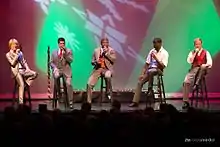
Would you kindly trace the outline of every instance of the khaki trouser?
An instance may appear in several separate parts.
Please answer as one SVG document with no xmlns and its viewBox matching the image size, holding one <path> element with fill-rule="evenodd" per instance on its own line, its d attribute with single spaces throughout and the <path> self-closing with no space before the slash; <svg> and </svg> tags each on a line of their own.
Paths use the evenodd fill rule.
<svg viewBox="0 0 220 147">
<path fill-rule="evenodd" d="M 87 86 L 87 102 L 90 103 L 92 102 L 92 90 L 98 81 L 99 77 L 102 75 L 104 75 L 105 81 L 106 81 L 107 93 L 111 95 L 112 91 L 111 79 L 112 77 L 112 72 L 109 70 L 101 68 L 98 69 L 93 71 L 88 81 Z"/>
<path fill-rule="evenodd" d="M 187 74 L 184 80 L 183 87 L 183 101 L 188 101 L 189 99 L 189 97 L 190 87 L 194 85 L 192 84 L 197 84 L 197 86 L 204 75 L 207 71 L 207 67 L 193 67 Z"/>
<path fill-rule="evenodd" d="M 18 84 L 19 88 L 19 93 L 18 91 L 19 95 L 19 103 L 22 104 L 23 102 L 24 92 L 25 84 L 23 80 L 23 79 L 27 80 L 25 81 L 30 87 L 32 83 L 37 76 L 37 73 L 35 71 L 29 70 L 27 71 L 22 71 L 17 74 L 15 78 Z"/>
<path fill-rule="evenodd" d="M 153 80 L 154 76 L 160 73 L 162 73 L 162 71 L 156 68 L 151 68 L 153 69 L 148 69 L 147 73 L 146 73 L 142 79 L 139 79 L 135 92 L 134 96 L 132 101 L 136 103 L 139 103 L 142 89 L 144 84 L 147 82 L 149 82 L 148 85 L 148 90 L 152 89 L 153 84 Z"/>
</svg>

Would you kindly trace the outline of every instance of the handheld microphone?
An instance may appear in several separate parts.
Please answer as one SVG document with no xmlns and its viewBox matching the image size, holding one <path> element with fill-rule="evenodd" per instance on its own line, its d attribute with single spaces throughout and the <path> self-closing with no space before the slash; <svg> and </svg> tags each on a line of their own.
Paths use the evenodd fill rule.
<svg viewBox="0 0 220 147">
<path fill-rule="evenodd" d="M 21 50 L 20 49 L 16 49 L 16 51 L 18 54 Z"/>
<path fill-rule="evenodd" d="M 196 47 L 195 52 L 198 52 L 200 50 L 197 48 Z"/>
</svg>

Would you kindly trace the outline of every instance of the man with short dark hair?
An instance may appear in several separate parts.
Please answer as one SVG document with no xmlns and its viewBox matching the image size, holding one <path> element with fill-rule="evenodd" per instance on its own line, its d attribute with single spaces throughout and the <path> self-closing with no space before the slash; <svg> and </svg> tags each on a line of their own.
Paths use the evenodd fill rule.
<svg viewBox="0 0 220 147">
<path fill-rule="evenodd" d="M 95 49 L 92 58 L 92 65 L 94 66 L 94 70 L 93 70 L 91 75 L 88 81 L 87 86 L 87 102 L 90 103 L 92 102 L 92 90 L 96 84 L 99 78 L 99 77 L 103 75 L 105 79 L 107 88 L 107 95 L 109 99 L 111 99 L 112 89 L 111 80 L 113 72 L 113 66 L 116 59 L 116 54 L 114 49 L 109 46 L 109 41 L 107 38 L 103 38 L 101 41 L 101 46 Z"/>
<path fill-rule="evenodd" d="M 202 48 L 202 41 L 200 38 L 196 38 L 194 41 L 194 45 L 195 49 L 188 54 L 187 61 L 190 65 L 191 63 L 191 68 L 187 74 L 184 80 L 183 87 L 183 104 L 182 108 L 186 110 L 189 106 L 189 101 L 188 103 L 189 97 L 188 99 L 189 95 L 190 86 L 195 82 L 193 89 L 196 89 L 202 77 L 207 71 L 208 68 L 209 70 L 212 66 L 212 59 L 210 53 L 206 50 Z M 196 79 L 194 78 L 197 77 Z"/>
<path fill-rule="evenodd" d="M 164 68 L 166 68 L 168 64 L 168 60 L 169 56 L 168 52 L 163 48 L 162 43 L 162 39 L 160 38 L 156 38 L 153 40 L 153 44 L 154 48 L 150 50 L 150 51 L 147 57 L 145 65 L 143 68 L 140 76 L 138 82 L 135 92 L 132 102 L 129 106 L 132 107 L 138 107 L 139 99 L 140 101 L 140 96 L 143 85 L 147 82 L 149 82 L 148 85 L 148 91 L 152 91 L 153 85 L 153 77 L 158 74 L 163 72 Z"/>
<path fill-rule="evenodd" d="M 73 60 L 73 55 L 71 49 L 67 49 L 65 46 L 65 39 L 63 38 L 58 38 L 58 43 L 59 49 L 53 51 L 51 59 L 51 65 L 53 73 L 54 79 L 57 80 L 62 76 L 64 76 L 65 82 L 67 86 L 68 100 L 69 98 L 68 106 L 69 104 L 70 108 L 73 108 L 73 100 L 72 83 L 71 85 L 72 79 L 72 75 L 71 64 Z"/>
</svg>

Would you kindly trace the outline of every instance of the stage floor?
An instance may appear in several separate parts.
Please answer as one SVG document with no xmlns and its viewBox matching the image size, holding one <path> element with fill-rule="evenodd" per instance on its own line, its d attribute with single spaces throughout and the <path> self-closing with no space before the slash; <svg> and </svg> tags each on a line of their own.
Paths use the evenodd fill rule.
<svg viewBox="0 0 220 147">
<path fill-rule="evenodd" d="M 210 103 L 209 109 L 205 108 L 202 107 L 202 103 L 199 102 L 198 109 L 202 109 L 207 110 L 214 112 L 220 112 L 220 100 L 211 100 Z M 46 100 L 35 100 L 33 101 L 32 102 L 32 111 L 34 112 L 38 112 L 38 108 L 39 104 L 46 104 L 48 109 L 51 110 L 52 110 L 52 101 Z M 142 110 L 145 109 L 145 103 L 140 103 L 139 107 L 137 108 L 132 108 L 128 107 L 129 103 L 126 103 L 122 102 L 121 105 L 121 111 L 125 112 L 137 110 L 142 109 Z M 93 111 L 110 110 L 111 106 L 110 103 L 102 103 L 101 107 L 98 103 L 92 103 L 92 109 Z M 182 101 L 180 100 L 167 100 L 167 103 L 170 104 L 174 105 L 179 111 L 182 111 Z M 12 106 L 12 102 L 8 101 L 0 101 L 0 112 L 3 112 L 6 106 Z M 70 111 L 72 110 L 68 109 L 65 110 L 64 105 L 61 103 L 58 107 L 61 111 Z M 75 103 L 74 105 L 74 109 L 81 109 L 81 103 Z M 155 103 L 154 105 L 154 109 L 157 110 L 159 109 L 159 103 Z"/>
</svg>

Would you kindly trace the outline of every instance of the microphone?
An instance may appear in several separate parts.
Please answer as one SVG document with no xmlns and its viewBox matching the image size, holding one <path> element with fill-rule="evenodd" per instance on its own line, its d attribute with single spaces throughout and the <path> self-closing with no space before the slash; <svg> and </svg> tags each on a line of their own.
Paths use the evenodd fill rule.
<svg viewBox="0 0 220 147">
<path fill-rule="evenodd" d="M 197 55 L 199 51 L 199 50 L 200 49 L 196 48 L 194 53 L 195 55 L 196 57 Z"/>
<path fill-rule="evenodd" d="M 16 49 L 16 53 L 18 54 L 22 51 L 20 49 Z"/>
<path fill-rule="evenodd" d="M 197 48 L 196 47 L 195 52 L 198 52 L 200 50 Z"/>
</svg>

